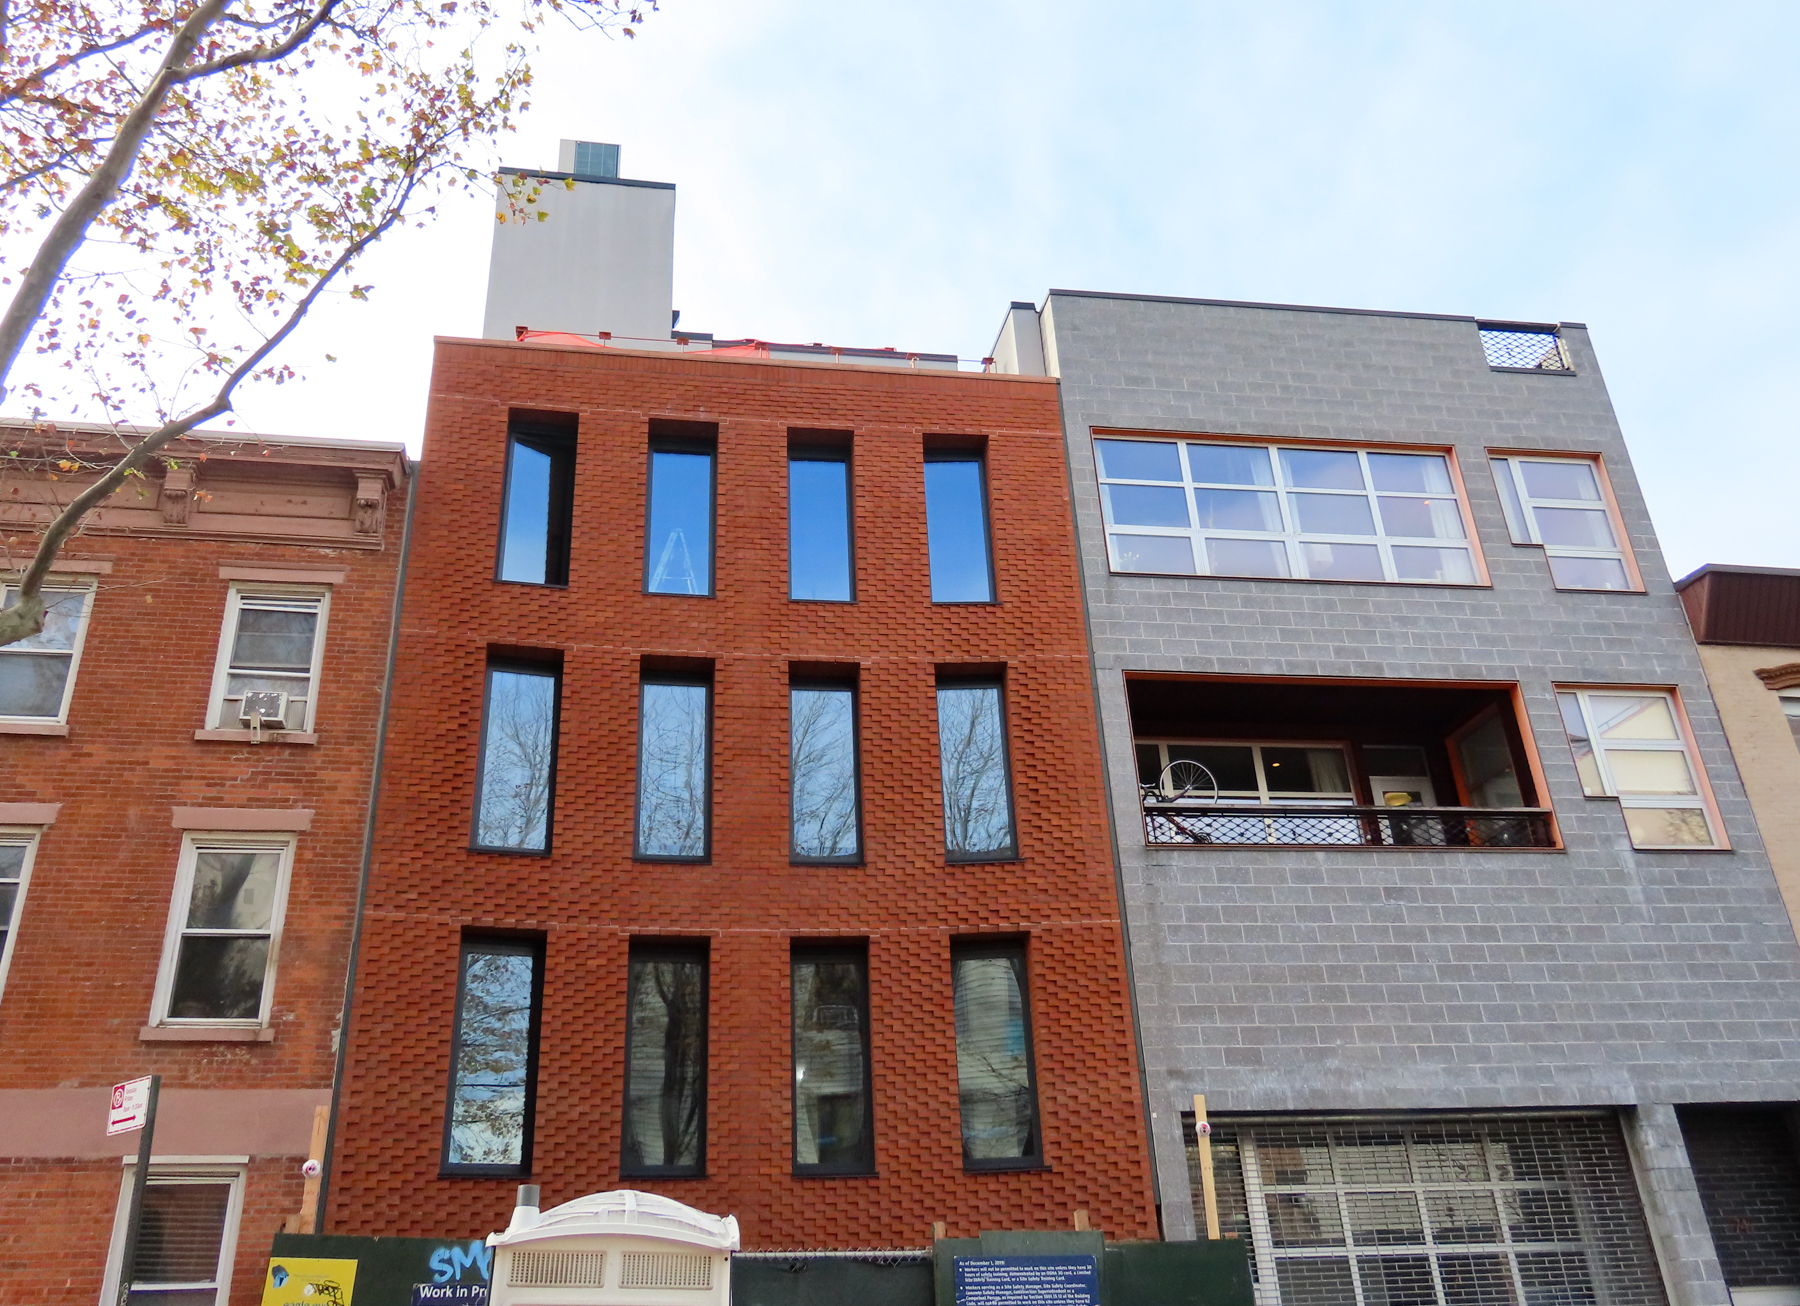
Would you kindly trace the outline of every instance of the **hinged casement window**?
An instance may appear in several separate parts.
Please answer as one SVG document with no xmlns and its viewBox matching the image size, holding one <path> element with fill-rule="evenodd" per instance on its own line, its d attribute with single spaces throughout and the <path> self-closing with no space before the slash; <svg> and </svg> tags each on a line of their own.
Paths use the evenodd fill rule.
<svg viewBox="0 0 1800 1306">
<path fill-rule="evenodd" d="M 990 537 L 985 456 L 979 449 L 929 448 L 925 455 L 925 482 L 931 597 L 933 603 L 993 603 L 995 592 Z"/>
<path fill-rule="evenodd" d="M 872 1174 L 875 1170 L 869 1027 L 868 957 L 867 945 L 812 948 L 795 945 L 791 955 L 793 1094 L 793 1172 L 797 1175 Z"/>
<path fill-rule="evenodd" d="M 1543 546 L 1555 587 L 1570 590 L 1642 590 L 1634 562 L 1625 545 L 1624 531 L 1600 462 L 1594 457 L 1494 455 L 1492 466 L 1511 538 L 1514 544 Z"/>
<path fill-rule="evenodd" d="M 794 862 L 853 864 L 861 861 L 861 827 L 856 686 L 848 683 L 794 681 L 790 687 L 790 770 L 791 858 Z"/>
<path fill-rule="evenodd" d="M 551 846 L 559 720 L 561 668 L 552 663 L 493 659 L 487 665 L 472 847 L 480 850 L 537 853 L 547 853 Z"/>
<path fill-rule="evenodd" d="M 635 856 L 641 859 L 703 861 L 710 857 L 710 766 L 711 680 L 692 676 L 645 675 L 641 684 L 637 809 Z"/>
<path fill-rule="evenodd" d="M 15 946 L 18 924 L 28 888 L 39 835 L 36 829 L 0 827 L 0 997 L 3 993 Z"/>
<path fill-rule="evenodd" d="M 544 950 L 541 941 L 471 936 L 464 939 L 461 951 L 452 1043 L 451 1071 L 441 1170 L 445 1174 L 508 1176 L 530 1174 L 542 995 Z"/>
<path fill-rule="evenodd" d="M 575 437 L 573 429 L 527 425 L 514 427 L 508 438 L 500 545 L 497 553 L 496 580 L 554 586 L 568 584 L 574 479 Z"/>
<path fill-rule="evenodd" d="M 944 679 L 937 684 L 937 703 L 946 854 L 950 861 L 1006 860 L 1017 855 L 1003 688 L 997 681 L 971 681 Z"/>
<path fill-rule="evenodd" d="M 317 691 L 321 668 L 330 591 L 319 587 L 255 586 L 233 584 L 230 588 L 213 686 L 209 728 L 227 730 L 312 732 L 315 726 Z"/>
<path fill-rule="evenodd" d="M 1113 572 L 1473 585 L 1485 583 L 1456 471 L 1447 453 L 1099 437 L 1095 443 L 1111 566 Z"/>
<path fill-rule="evenodd" d="M 263 1027 L 268 1024 L 283 919 L 295 845 L 293 836 L 189 833 L 184 836 L 163 955 L 150 1018 L 151 1025 L 195 1025 Z"/>
<path fill-rule="evenodd" d="M 1043 1164 L 1024 945 L 1022 941 L 959 943 L 951 948 L 962 1145 L 965 1170 L 1029 1169 Z"/>
<path fill-rule="evenodd" d="M 697 1175 L 705 1173 L 708 1030 L 708 954 L 706 945 L 656 941 L 633 942 L 628 969 L 626 1072 L 621 1174 L 643 1177 Z"/>
<path fill-rule="evenodd" d="M 1634 848 L 1722 848 L 1724 842 L 1705 778 L 1677 699 L 1670 691 L 1643 689 L 1607 690 L 1558 687 L 1557 699 L 1585 795 L 1618 798 Z"/>
<path fill-rule="evenodd" d="M 130 1276 L 132 1306 L 227 1306 L 244 1199 L 245 1171 L 241 1164 L 224 1164 L 228 1157 L 218 1163 L 152 1164 L 145 1187 L 138 1245 Z M 135 1161 L 125 1165 L 106 1266 L 104 1304 L 118 1301 Z"/>
<path fill-rule="evenodd" d="M 44 627 L 38 634 L 0 647 L 0 722 L 61 723 L 66 721 L 92 605 L 93 585 L 75 586 L 45 586 L 40 593 L 45 605 Z M 0 609 L 14 607 L 20 595 L 17 583 L 0 586 Z"/>
</svg>

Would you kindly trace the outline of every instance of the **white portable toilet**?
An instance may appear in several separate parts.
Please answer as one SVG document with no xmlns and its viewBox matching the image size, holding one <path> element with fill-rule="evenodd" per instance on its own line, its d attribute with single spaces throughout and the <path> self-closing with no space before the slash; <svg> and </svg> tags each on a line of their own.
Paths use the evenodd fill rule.
<svg viewBox="0 0 1800 1306">
<path fill-rule="evenodd" d="M 714 1216 L 661 1196 L 630 1189 L 588 1195 L 540 1213 L 537 1185 L 522 1185 L 512 1222 L 505 1232 L 490 1234 L 486 1244 L 495 1250 L 488 1306 L 730 1306 L 730 1254 L 740 1246 L 736 1218 Z"/>
</svg>

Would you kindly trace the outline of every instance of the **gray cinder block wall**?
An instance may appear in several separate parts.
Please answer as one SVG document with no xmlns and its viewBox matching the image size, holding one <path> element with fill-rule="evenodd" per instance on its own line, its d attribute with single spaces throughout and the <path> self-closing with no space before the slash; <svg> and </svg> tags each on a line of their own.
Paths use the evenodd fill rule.
<svg viewBox="0 0 1800 1306">
<path fill-rule="evenodd" d="M 1473 319 L 1051 291 L 1038 324 L 1015 304 L 1002 335 L 1041 325 L 1046 371 L 1059 373 L 1165 1223 L 1170 1238 L 1194 1236 L 1179 1116 L 1201 1092 L 1214 1112 L 1622 1107 L 1666 1277 L 1676 1302 L 1726 1302 L 1670 1104 L 1792 1100 L 1800 1091 L 1800 953 L 1723 736 L 1681 605 L 1673 591 L 1585 328 L 1561 324 L 1574 376 L 1491 371 Z M 1517 682 L 1566 848 L 1543 852 L 1368 849 L 1148 848 L 1143 835 L 1124 680 L 1128 671 Z M 1119 575 L 1109 572 L 1092 446 L 1094 428 L 1454 446 L 1491 576 L 1491 588 Z M 1676 686 L 1685 704 L 1729 835 L 1730 851 L 1633 851 L 1616 800 L 1584 798 L 1552 693 L 1554 683 Z M 1648 592 L 1558 592 L 1540 549 L 1511 544 L 1488 463 L 1489 448 L 1602 454 Z"/>
</svg>

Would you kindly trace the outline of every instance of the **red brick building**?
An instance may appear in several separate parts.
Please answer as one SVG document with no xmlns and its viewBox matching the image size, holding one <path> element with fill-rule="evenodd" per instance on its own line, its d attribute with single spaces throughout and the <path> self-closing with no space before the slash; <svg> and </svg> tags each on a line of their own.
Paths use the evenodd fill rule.
<svg viewBox="0 0 1800 1306">
<path fill-rule="evenodd" d="M 520 1180 L 542 1184 L 544 1206 L 611 1187 L 645 1188 L 741 1221 L 745 1248 L 922 1246 L 939 1220 L 953 1236 L 996 1228 L 1068 1228 L 1079 1209 L 1112 1238 L 1157 1236 L 1054 381 L 950 371 L 445 339 L 437 349 L 325 1221 L 329 1233 L 469 1236 L 505 1227 Z"/>
<path fill-rule="evenodd" d="M 197 436 L 172 449 L 175 468 L 155 467 L 142 493 L 124 490 L 67 545 L 46 589 L 53 606 L 43 635 L 0 648 L 0 1206 L 0 1302 L 92 1304 L 117 1289 L 124 1201 L 140 1135 L 105 1136 L 108 1085 L 155 1072 L 163 1084 L 136 1281 L 180 1290 L 156 1299 L 257 1302 L 271 1236 L 303 1210 L 302 1165 L 331 1092 L 403 532 L 407 466 L 399 444 L 262 441 L 224 434 Z M 0 447 L 21 451 L 0 476 L 0 571 L 29 561 L 39 528 L 92 474 L 57 468 L 59 460 L 108 457 L 106 432 L 64 430 L 50 438 L 17 432 Z"/>
</svg>

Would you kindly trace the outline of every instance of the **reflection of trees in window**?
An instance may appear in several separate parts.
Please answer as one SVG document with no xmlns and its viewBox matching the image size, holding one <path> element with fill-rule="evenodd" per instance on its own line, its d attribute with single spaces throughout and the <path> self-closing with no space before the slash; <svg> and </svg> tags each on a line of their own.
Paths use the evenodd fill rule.
<svg viewBox="0 0 1800 1306">
<path fill-rule="evenodd" d="M 867 965 L 865 958 L 795 956 L 792 972 L 795 1094 L 795 1165 L 855 1173 L 874 1169 L 873 1143 L 868 1130 L 868 1073 L 865 1052 L 866 983 Z"/>
<path fill-rule="evenodd" d="M 1029 1041 L 1023 979 L 1024 957 L 1015 952 L 1008 955 L 961 955 L 952 962 L 963 1148 L 965 1161 L 1030 1159 L 1037 1155 L 1036 1105 L 1031 1076 Z"/>
<path fill-rule="evenodd" d="M 1013 846 L 1006 752 L 999 686 L 942 686 L 937 690 L 946 846 L 951 856 L 1012 852 Z"/>
<path fill-rule="evenodd" d="M 793 854 L 805 857 L 854 857 L 859 851 L 857 811 L 857 785 L 853 691 L 847 688 L 796 689 L 791 690 L 791 785 Z"/>
<path fill-rule="evenodd" d="M 457 1027 L 451 1116 L 446 1163 L 452 1165 L 523 1165 L 528 1106 L 527 1096 L 531 1054 L 535 955 L 523 945 L 489 944 L 465 950 Z"/>
<path fill-rule="evenodd" d="M 706 982 L 703 958 L 648 955 L 632 957 L 629 969 L 628 1083 L 624 1132 L 623 1165 L 629 1171 L 666 1167 L 695 1173 L 702 1169 L 706 1076 Z"/>
<path fill-rule="evenodd" d="M 261 1015 L 282 855 L 276 851 L 218 851 L 197 852 L 189 902 L 171 986 L 168 1015 L 175 1019 L 254 1020 Z"/>
<path fill-rule="evenodd" d="M 653 856 L 701 857 L 707 853 L 708 745 L 707 686 L 688 684 L 645 683 L 643 687 L 640 734 L 638 815 L 638 853 Z"/>
<path fill-rule="evenodd" d="M 557 676 L 554 672 L 490 668 L 486 715 L 483 728 L 482 772 L 477 843 L 484 847 L 545 850 L 548 840 L 548 822 L 553 770 Z"/>
</svg>

